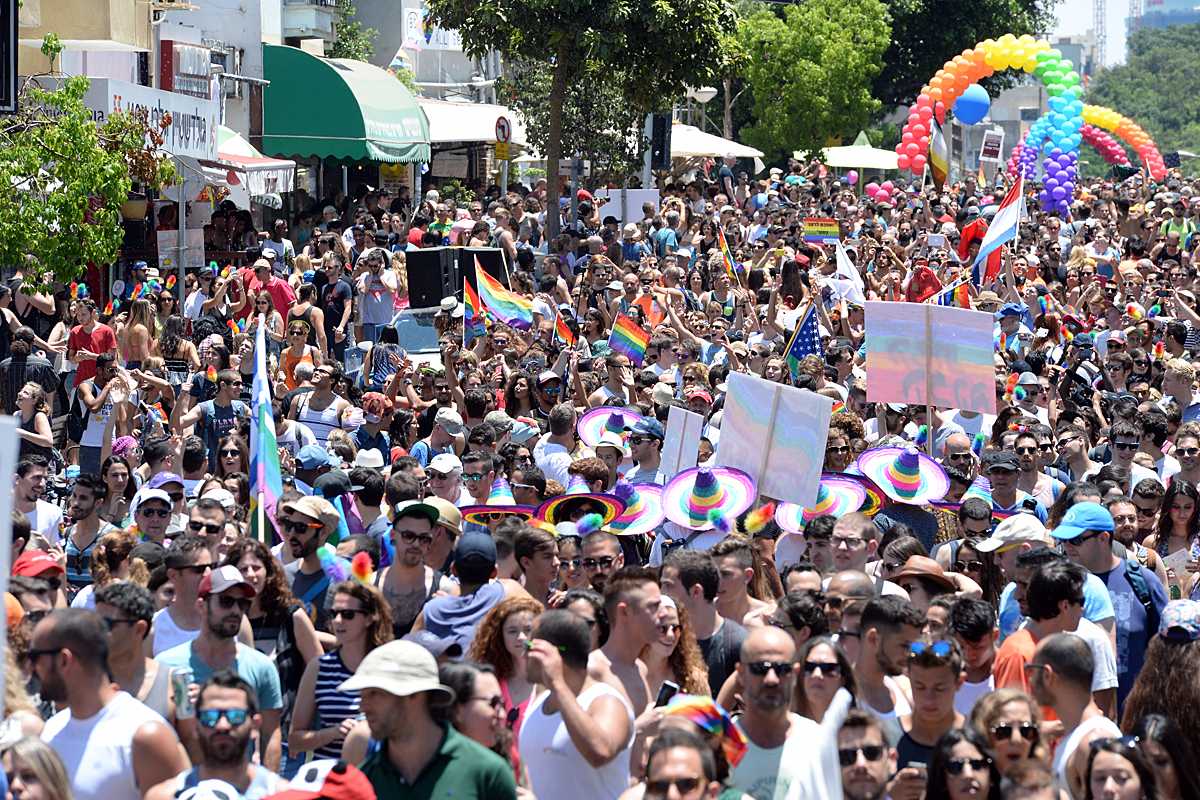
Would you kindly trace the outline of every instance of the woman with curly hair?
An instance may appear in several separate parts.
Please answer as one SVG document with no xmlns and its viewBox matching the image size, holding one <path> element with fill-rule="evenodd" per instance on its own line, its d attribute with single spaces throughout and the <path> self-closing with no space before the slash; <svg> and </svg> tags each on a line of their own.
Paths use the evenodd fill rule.
<svg viewBox="0 0 1200 800">
<path fill-rule="evenodd" d="M 670 598 L 664 595 L 658 621 L 658 637 L 642 650 L 639 657 L 646 666 L 647 672 L 646 678 L 650 697 L 657 697 L 665 681 L 671 681 L 679 687 L 679 691 L 689 694 L 704 695 L 710 694 L 707 668 L 688 619 L 686 609 L 678 607 Z"/>
<path fill-rule="evenodd" d="M 236 566 L 246 580 L 255 590 L 250 609 L 246 613 L 253 633 L 255 648 L 275 662 L 278 670 L 286 708 L 291 706 L 306 666 L 322 655 L 322 646 L 312 621 L 291 591 L 284 569 L 262 542 L 247 537 L 236 541 L 226 553 L 224 563 Z"/>
<path fill-rule="evenodd" d="M 980 698 L 972 710 L 969 722 L 976 732 L 987 740 L 995 758 L 997 768 L 1001 775 L 1006 775 L 1011 768 L 1030 757 L 1046 765 L 1048 754 L 1045 744 L 1040 737 L 1040 708 L 1029 695 L 1017 689 L 1001 688 L 987 694 Z"/>
<path fill-rule="evenodd" d="M 1160 628 L 1159 634 L 1152 638 L 1146 650 L 1144 663 L 1125 702 L 1122 714 L 1121 729 L 1128 732 L 1147 714 L 1159 714 L 1173 718 L 1180 728 L 1184 740 L 1194 743 L 1200 742 L 1200 716 L 1194 713 L 1180 713 L 1181 709 L 1200 709 L 1200 681 L 1196 680 L 1200 672 L 1200 640 L 1189 640 L 1180 628 Z M 1200 615 L 1200 602 L 1192 600 L 1177 600 L 1167 604 L 1162 616 L 1176 613 L 1176 606 L 1185 614 Z"/>
<path fill-rule="evenodd" d="M 948 730 L 936 743 L 928 770 L 928 777 L 925 800 L 1001 800 L 1000 774 L 985 738 L 971 727 Z"/>
<path fill-rule="evenodd" d="M 515 370 L 509 375 L 504 392 L 505 405 L 504 410 L 509 417 L 515 419 L 520 416 L 534 417 L 538 405 L 534 395 L 534 378 L 525 370 Z"/>
<path fill-rule="evenodd" d="M 854 414 L 843 411 L 834 414 L 831 419 L 829 433 L 826 444 L 824 470 L 831 472 L 844 472 L 853 461 L 851 441 L 865 437 L 865 431 L 862 421 Z"/>
<path fill-rule="evenodd" d="M 338 583 L 329 590 L 333 598 L 331 617 L 337 647 L 308 663 L 300 683 L 294 707 L 288 744 L 290 755 L 312 752 L 315 758 L 340 758 L 344 739 L 354 726 L 359 713 L 360 697 L 357 692 L 343 692 L 337 687 L 353 676 L 365 656 L 377 647 L 393 639 L 390 605 L 377 588 L 351 580 Z M 309 728 L 318 722 L 321 728 Z"/>
<path fill-rule="evenodd" d="M 491 665 L 499 682 L 505 713 L 512 730 L 519 730 L 529 702 L 532 697 L 534 684 L 527 676 L 527 656 L 526 643 L 531 637 L 535 620 L 543 612 L 543 604 L 527 596 L 507 598 L 494 607 L 482 620 L 468 654 L 467 659 Z M 514 763 L 518 757 L 514 750 L 513 755 Z"/>
</svg>

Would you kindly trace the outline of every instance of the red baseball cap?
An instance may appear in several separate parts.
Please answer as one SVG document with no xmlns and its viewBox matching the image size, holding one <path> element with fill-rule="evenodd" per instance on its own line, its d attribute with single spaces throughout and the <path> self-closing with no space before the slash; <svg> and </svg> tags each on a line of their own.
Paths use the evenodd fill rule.
<svg viewBox="0 0 1200 800">
<path fill-rule="evenodd" d="M 376 800 L 376 793 L 372 784 L 363 772 L 353 765 L 331 759 L 315 760 L 302 767 L 296 776 L 289 781 L 290 789 L 268 796 L 263 800 Z"/>
<path fill-rule="evenodd" d="M 45 551 L 37 550 L 25 550 L 13 564 L 11 572 L 14 576 L 37 577 L 49 571 L 65 574 L 65 570 L 54 557 Z"/>
</svg>

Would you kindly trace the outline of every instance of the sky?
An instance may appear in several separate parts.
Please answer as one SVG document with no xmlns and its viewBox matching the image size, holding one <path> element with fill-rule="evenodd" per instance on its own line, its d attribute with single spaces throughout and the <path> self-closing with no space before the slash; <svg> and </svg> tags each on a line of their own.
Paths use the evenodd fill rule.
<svg viewBox="0 0 1200 800">
<path fill-rule="evenodd" d="M 1126 22 L 1128 11 L 1128 0 L 1107 0 L 1107 43 L 1106 65 L 1123 63 L 1125 54 Z M 1054 33 L 1062 35 L 1081 34 L 1092 27 L 1092 12 L 1093 0 L 1063 0 L 1057 10 L 1058 23 Z"/>
</svg>

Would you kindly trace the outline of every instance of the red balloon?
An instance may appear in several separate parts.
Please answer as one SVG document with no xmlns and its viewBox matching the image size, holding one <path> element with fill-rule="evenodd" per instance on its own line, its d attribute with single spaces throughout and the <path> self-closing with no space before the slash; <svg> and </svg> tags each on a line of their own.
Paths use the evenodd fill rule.
<svg viewBox="0 0 1200 800">
<path fill-rule="evenodd" d="M 910 163 L 910 159 L 906 154 L 900 153 L 897 159 L 897 167 L 902 170 L 909 169 Z"/>
<path fill-rule="evenodd" d="M 945 125 L 945 104 L 938 100 L 934 107 L 934 111 L 935 117 L 939 125 Z"/>
<path fill-rule="evenodd" d="M 933 116 L 933 111 L 932 106 L 926 105 L 918 107 L 918 115 L 922 121 L 927 121 Z"/>
<path fill-rule="evenodd" d="M 917 97 L 916 106 L 917 108 L 928 107 L 932 105 L 932 100 L 927 94 L 922 94 Z"/>
<path fill-rule="evenodd" d="M 911 159 L 911 169 L 915 172 L 919 173 L 923 171 L 926 165 L 926 157 L 923 155 L 917 155 Z"/>
</svg>

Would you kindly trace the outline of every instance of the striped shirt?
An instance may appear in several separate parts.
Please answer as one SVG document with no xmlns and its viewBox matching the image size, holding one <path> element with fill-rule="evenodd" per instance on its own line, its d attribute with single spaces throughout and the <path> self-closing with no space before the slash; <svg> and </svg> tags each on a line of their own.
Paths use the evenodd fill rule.
<svg viewBox="0 0 1200 800">
<path fill-rule="evenodd" d="M 343 682 L 353 676 L 354 672 L 346 667 L 340 656 L 340 651 L 335 651 L 319 656 L 319 666 L 315 690 L 315 704 L 318 722 L 313 723 L 313 728 L 339 726 L 344 720 L 358 717 L 360 698 L 359 693 L 348 693 L 339 691 L 337 687 Z M 322 746 L 314 751 L 314 759 L 339 759 L 343 742 L 339 739 L 333 743 Z"/>
</svg>

